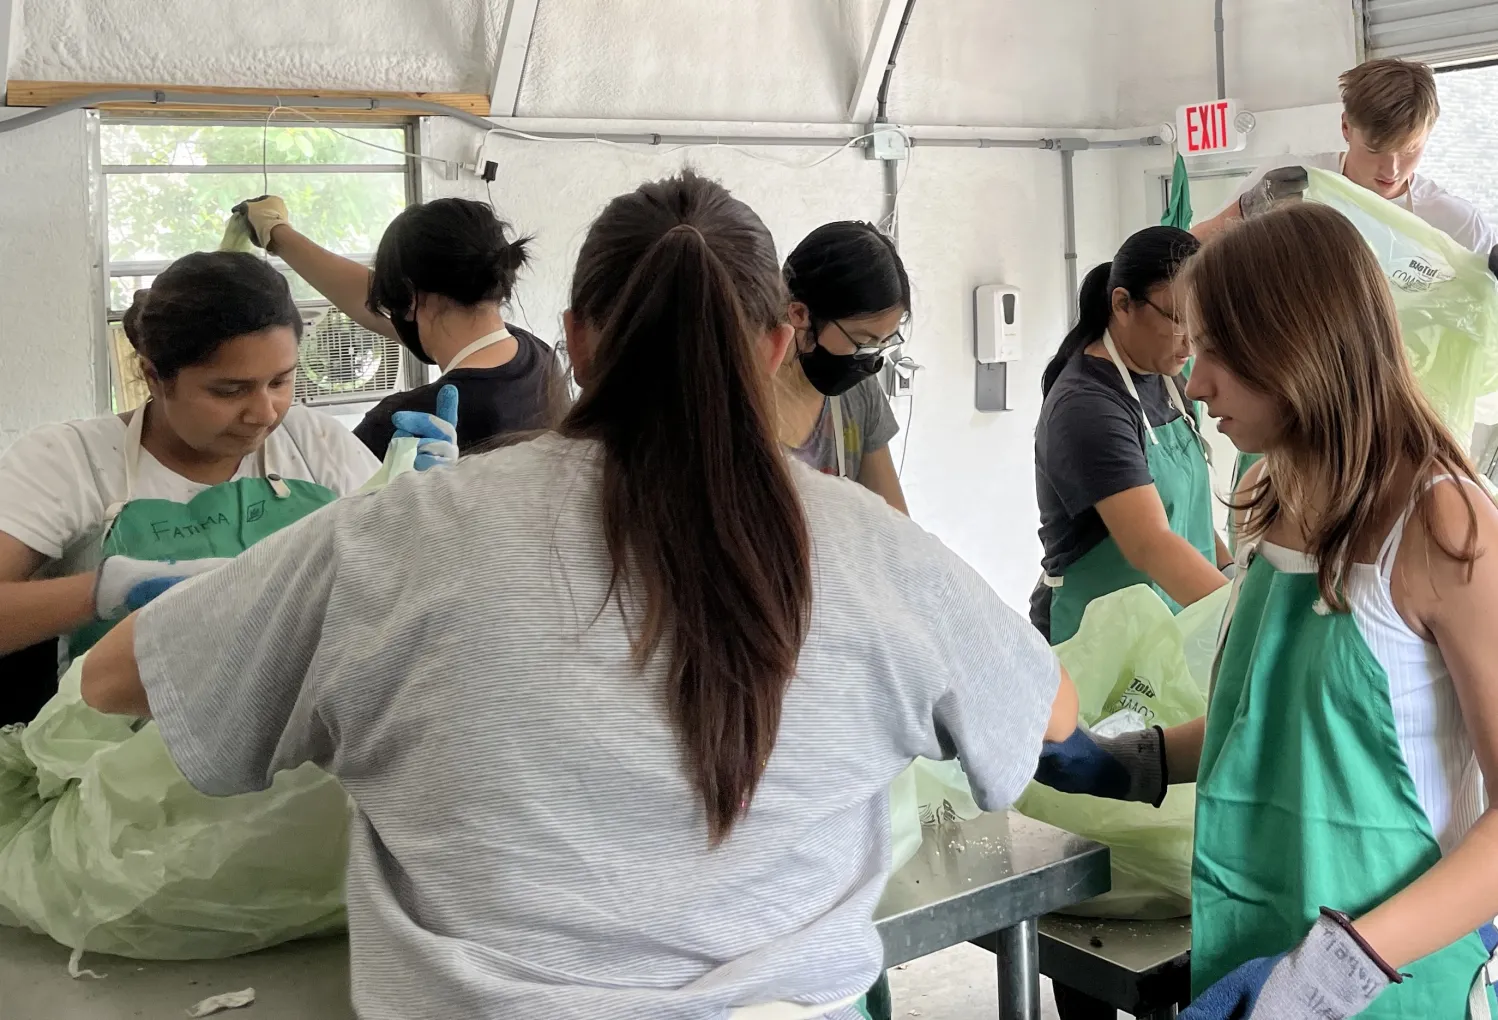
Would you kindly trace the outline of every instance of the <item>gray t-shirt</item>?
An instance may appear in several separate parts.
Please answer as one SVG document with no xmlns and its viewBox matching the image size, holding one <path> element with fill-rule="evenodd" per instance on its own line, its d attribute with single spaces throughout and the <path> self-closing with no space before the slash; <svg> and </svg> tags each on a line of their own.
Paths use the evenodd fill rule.
<svg viewBox="0 0 1498 1020">
<path fill-rule="evenodd" d="M 841 396 L 843 424 L 843 439 L 847 477 L 858 481 L 864 456 L 886 447 L 898 432 L 898 425 L 880 384 L 878 375 L 864 380 Z M 834 417 L 832 413 L 832 397 L 824 400 L 821 414 L 807 439 L 801 446 L 792 448 L 790 453 L 809 466 L 825 474 L 838 475 L 838 465 L 834 440 Z"/>
<path fill-rule="evenodd" d="M 692 787 L 665 704 L 663 660 L 636 669 L 622 612 L 607 600 L 612 569 L 600 523 L 600 447 L 551 435 L 433 472 L 402 477 L 382 492 L 343 499 L 160 598 L 139 615 L 135 653 L 162 737 L 187 779 L 208 794 L 261 790 L 276 771 L 311 759 L 341 778 L 356 804 L 348 877 L 354 1004 L 361 1018 L 699 1020 L 765 1001 L 828 1002 L 863 991 L 879 973 L 883 950 L 870 919 L 891 867 L 887 786 L 913 757 L 961 754 L 979 804 L 996 810 L 1016 799 L 1034 772 L 1059 672 L 1042 639 L 952 552 L 874 494 L 792 464 L 813 540 L 814 605 L 808 636 L 786 695 L 775 749 L 749 811 L 721 846 L 710 848 L 702 803 Z"/>
</svg>

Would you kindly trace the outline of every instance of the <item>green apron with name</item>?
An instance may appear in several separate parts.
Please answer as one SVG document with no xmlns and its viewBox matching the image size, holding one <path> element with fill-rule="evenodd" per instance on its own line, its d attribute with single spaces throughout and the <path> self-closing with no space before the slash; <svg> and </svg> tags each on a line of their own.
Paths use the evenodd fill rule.
<svg viewBox="0 0 1498 1020">
<path fill-rule="evenodd" d="M 1284 953 L 1301 942 L 1324 905 L 1358 917 L 1407 886 L 1441 859 L 1441 850 L 1418 799 L 1396 731 L 1386 672 L 1368 647 L 1352 615 L 1326 613 L 1314 573 L 1282 572 L 1250 547 L 1242 556 L 1214 674 L 1198 778 L 1192 901 L 1192 987 L 1196 995 L 1250 959 Z M 1487 1012 L 1486 948 L 1475 932 L 1402 970 L 1409 978 L 1390 987 L 1360 1017 L 1375 1020 L 1457 1020 L 1468 1016 L 1469 995 Z"/>
<path fill-rule="evenodd" d="M 311 482 L 280 477 L 269 460 L 269 436 L 259 452 L 263 477 L 242 477 L 207 488 L 185 503 L 153 498 L 134 499 L 144 422 L 148 404 L 134 412 L 127 431 L 125 446 L 126 499 L 107 508 L 102 539 L 101 556 L 121 555 L 141 560 L 174 561 L 235 556 L 259 540 L 289 525 L 338 498 L 332 490 Z M 90 649 L 118 620 L 91 621 L 68 637 L 68 659 L 73 659 Z"/>
<path fill-rule="evenodd" d="M 1165 387 L 1181 415 L 1164 426 L 1150 426 L 1132 379 L 1119 358 L 1111 337 L 1104 335 L 1105 345 L 1127 388 L 1139 406 L 1145 424 L 1147 462 L 1172 532 L 1183 537 L 1210 562 L 1216 563 L 1216 544 L 1212 521 L 1211 486 L 1206 444 L 1198 431 L 1194 415 L 1183 399 L 1176 379 L 1165 379 Z M 1110 535 L 1065 569 L 1059 577 L 1049 576 L 1043 582 L 1051 588 L 1050 643 L 1055 646 L 1075 635 L 1087 605 L 1097 598 L 1137 584 L 1150 584 L 1175 613 L 1181 608 L 1143 572 L 1131 566 Z"/>
</svg>

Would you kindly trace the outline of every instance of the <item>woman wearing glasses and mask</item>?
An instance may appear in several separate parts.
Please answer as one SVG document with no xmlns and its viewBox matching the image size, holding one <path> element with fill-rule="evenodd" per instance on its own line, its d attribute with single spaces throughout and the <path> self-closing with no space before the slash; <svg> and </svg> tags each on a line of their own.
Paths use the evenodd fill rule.
<svg viewBox="0 0 1498 1020">
<path fill-rule="evenodd" d="M 1100 596 L 1140 583 L 1151 583 L 1174 610 L 1198 600 L 1227 582 L 1220 568 L 1232 560 L 1213 528 L 1206 446 L 1197 429 L 1197 410 L 1185 399 L 1183 374 L 1191 352 L 1176 310 L 1172 281 L 1180 267 L 1200 246 L 1192 234 L 1158 225 L 1130 236 L 1112 261 L 1094 268 L 1081 283 L 1078 320 L 1043 373 L 1045 399 L 1036 430 L 1036 480 L 1044 574 L 1030 602 L 1032 623 L 1056 645 L 1075 635 L 1087 604 Z"/>
<path fill-rule="evenodd" d="M 877 375 L 903 340 L 899 328 L 909 314 L 911 300 L 909 278 L 892 241 L 870 223 L 843 221 L 819 226 L 796 247 L 783 267 L 791 298 L 789 318 L 796 331 L 796 356 L 786 358 L 776 376 L 778 438 L 794 455 L 819 471 L 855 480 L 904 513 L 908 511 L 888 443 L 899 430 Z"/>
</svg>

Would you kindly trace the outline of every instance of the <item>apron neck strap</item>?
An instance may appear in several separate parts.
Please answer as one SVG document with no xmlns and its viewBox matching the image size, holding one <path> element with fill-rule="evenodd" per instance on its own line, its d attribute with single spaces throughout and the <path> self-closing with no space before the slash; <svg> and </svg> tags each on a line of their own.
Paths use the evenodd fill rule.
<svg viewBox="0 0 1498 1020">
<path fill-rule="evenodd" d="M 513 336 L 505 326 L 500 329 L 480 337 L 464 347 L 443 367 L 442 374 L 445 375 L 461 365 L 467 359 L 478 352 L 489 347 L 500 343 Z"/>
<path fill-rule="evenodd" d="M 848 478 L 844 432 L 844 422 L 840 396 L 828 397 L 834 433 L 833 438 L 839 478 Z"/>
<path fill-rule="evenodd" d="M 1159 446 L 1159 441 L 1149 420 L 1131 374 L 1123 362 L 1111 334 L 1106 329 L 1103 338 L 1104 345 L 1128 392 L 1139 406 L 1141 417 L 1151 443 Z"/>
</svg>

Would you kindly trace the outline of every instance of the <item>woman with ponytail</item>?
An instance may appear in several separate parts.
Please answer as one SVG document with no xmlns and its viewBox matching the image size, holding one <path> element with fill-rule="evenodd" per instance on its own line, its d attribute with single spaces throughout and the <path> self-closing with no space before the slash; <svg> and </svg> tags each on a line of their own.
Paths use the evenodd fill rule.
<svg viewBox="0 0 1498 1020">
<path fill-rule="evenodd" d="M 397 430 L 392 418 L 403 411 L 435 415 L 440 390 L 450 384 L 458 394 L 458 418 L 455 430 L 443 422 L 429 422 L 438 431 L 454 432 L 459 451 L 468 451 L 498 436 L 554 426 L 564 413 L 569 400 L 564 373 L 552 349 L 530 332 L 507 324 L 502 311 L 512 297 L 519 272 L 529 262 L 530 237 L 511 238 L 510 229 L 487 204 L 454 197 L 409 206 L 390 223 L 380 241 L 372 269 L 326 250 L 291 227 L 285 203 L 277 196 L 262 196 L 235 207 L 247 219 L 255 242 L 283 260 L 307 282 L 362 327 L 400 341 L 418 361 L 441 369 L 440 377 L 388 397 L 371 409 L 353 431 L 381 459 Z"/>
<path fill-rule="evenodd" d="M 1042 374 L 1045 399 L 1036 430 L 1036 481 L 1045 574 L 1031 599 L 1031 622 L 1056 645 L 1075 635 L 1086 605 L 1099 596 L 1140 583 L 1151 583 L 1173 609 L 1192 603 L 1227 582 L 1219 567 L 1232 561 L 1213 531 L 1206 445 L 1197 428 L 1197 411 L 1185 401 L 1181 378 L 1191 352 L 1177 311 L 1172 279 L 1200 244 L 1188 232 L 1159 225 L 1131 235 L 1112 260 L 1089 271 L 1080 288 L 1078 320 Z"/>
<path fill-rule="evenodd" d="M 1076 694 L 1042 639 L 954 555 L 872 492 L 818 472 L 785 453 L 776 435 L 772 377 L 794 338 L 773 241 L 759 217 L 720 186 L 689 172 L 613 199 L 583 240 L 564 322 L 582 396 L 558 430 L 332 506 L 227 565 L 167 593 L 101 643 L 83 667 L 84 699 L 108 711 L 155 716 L 166 745 L 191 782 L 214 795 L 261 788 L 280 770 L 313 760 L 341 778 L 357 806 L 348 876 L 354 1004 L 361 1018 L 689 1018 L 746 1016 L 853 1020 L 883 961 L 872 915 L 890 872 L 887 786 L 914 756 L 960 757 L 982 807 L 1004 808 L 1032 778 L 1043 739 L 1064 740 L 1075 730 Z"/>
</svg>

